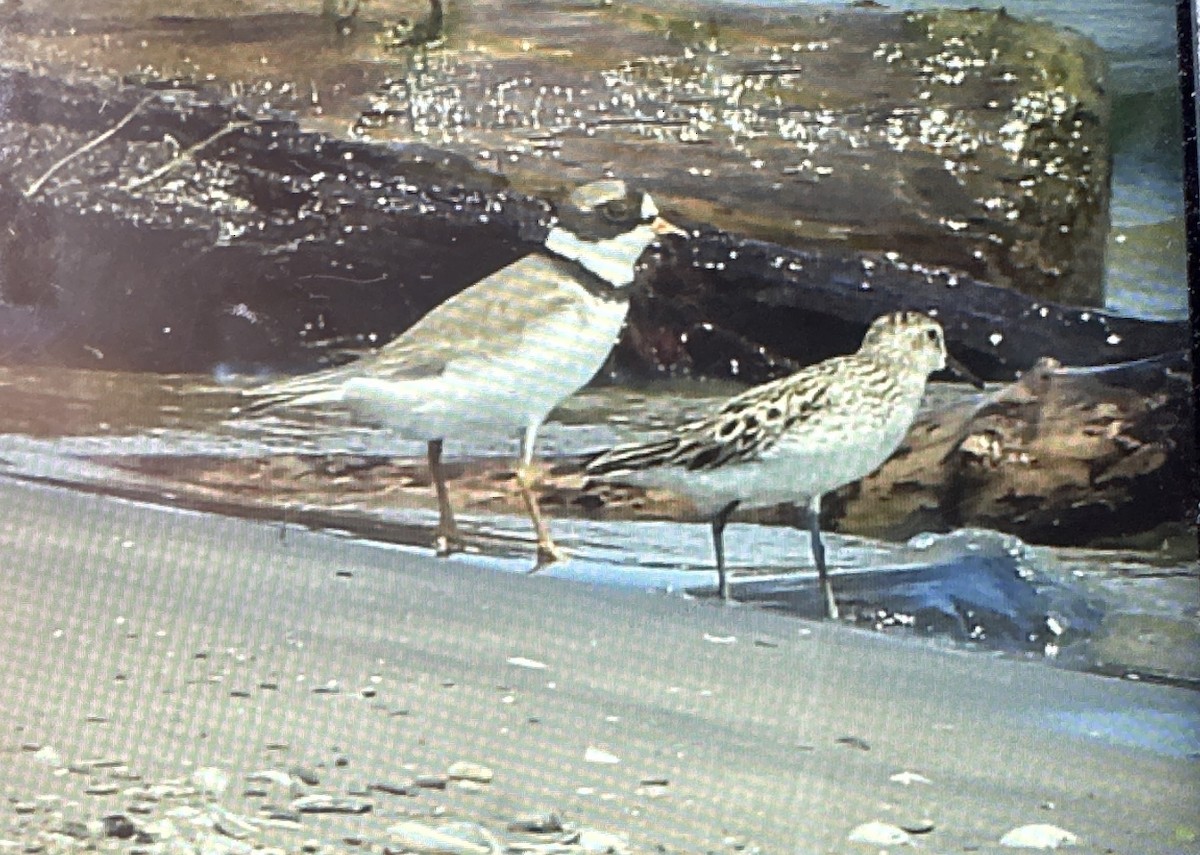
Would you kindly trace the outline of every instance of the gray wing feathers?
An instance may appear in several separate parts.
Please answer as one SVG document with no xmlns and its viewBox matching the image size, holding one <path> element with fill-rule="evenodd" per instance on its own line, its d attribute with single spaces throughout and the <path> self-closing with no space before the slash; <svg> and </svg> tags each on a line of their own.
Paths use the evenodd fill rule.
<svg viewBox="0 0 1200 855">
<path fill-rule="evenodd" d="M 539 320 L 558 313 L 578 309 L 572 295 L 558 287 L 571 272 L 563 269 L 563 261 L 533 254 L 485 278 L 436 307 L 405 332 L 380 349 L 344 366 L 246 390 L 242 394 L 256 400 L 241 409 L 245 412 L 258 412 L 279 406 L 305 406 L 339 400 L 341 386 L 353 378 L 400 382 L 439 376 L 452 363 L 486 362 L 494 356 L 495 341 L 515 341 Z"/>
</svg>

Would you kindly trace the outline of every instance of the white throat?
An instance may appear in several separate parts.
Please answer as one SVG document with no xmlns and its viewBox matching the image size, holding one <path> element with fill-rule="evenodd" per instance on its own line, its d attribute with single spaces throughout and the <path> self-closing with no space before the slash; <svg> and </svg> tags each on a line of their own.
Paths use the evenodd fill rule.
<svg viewBox="0 0 1200 855">
<path fill-rule="evenodd" d="M 577 262 L 589 271 L 615 287 L 624 287 L 631 284 L 635 275 L 634 264 L 655 237 L 655 233 L 648 224 L 641 224 L 630 231 L 612 238 L 592 242 L 581 240 L 569 231 L 558 227 L 552 228 L 545 242 L 546 249 L 561 257 Z"/>
</svg>

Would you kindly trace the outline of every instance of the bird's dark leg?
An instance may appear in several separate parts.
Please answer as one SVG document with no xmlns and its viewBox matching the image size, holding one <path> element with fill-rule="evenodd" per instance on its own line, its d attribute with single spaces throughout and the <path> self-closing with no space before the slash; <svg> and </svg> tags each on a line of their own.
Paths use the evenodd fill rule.
<svg viewBox="0 0 1200 855">
<path fill-rule="evenodd" d="M 438 555 L 444 557 L 462 549 L 462 538 L 456 524 L 445 480 L 445 475 L 441 462 L 443 440 L 429 441 L 427 448 L 428 464 L 438 503 L 439 517 L 435 543 L 435 548 Z"/>
<path fill-rule="evenodd" d="M 825 600 L 826 614 L 829 619 L 835 620 L 839 618 L 839 612 L 827 572 L 825 548 L 821 537 L 820 524 L 820 495 L 810 500 L 807 510 L 811 549 L 818 576 L 820 587 Z"/>
<path fill-rule="evenodd" d="M 567 556 L 554 544 L 548 527 L 543 518 L 533 489 L 537 475 L 532 461 L 538 424 L 528 426 L 523 433 L 521 443 L 520 460 L 516 473 L 518 484 L 537 537 L 537 561 L 533 571 L 539 570 L 547 565 L 563 559 Z"/>
<path fill-rule="evenodd" d="M 732 599 L 726 572 L 723 538 L 724 530 L 732 513 L 741 502 L 734 500 L 722 508 L 711 521 L 711 529 L 718 576 L 718 593 L 725 602 Z"/>
</svg>

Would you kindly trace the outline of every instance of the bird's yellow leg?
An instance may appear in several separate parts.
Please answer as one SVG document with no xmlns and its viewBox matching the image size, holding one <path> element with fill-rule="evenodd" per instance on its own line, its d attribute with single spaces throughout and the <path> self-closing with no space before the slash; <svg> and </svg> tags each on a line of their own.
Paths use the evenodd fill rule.
<svg viewBox="0 0 1200 855">
<path fill-rule="evenodd" d="M 437 555 L 444 557 L 464 549 L 464 543 L 455 521 L 441 460 L 443 443 L 440 439 L 429 442 L 427 447 L 429 468 L 438 503 L 439 521 L 436 532 L 435 547 Z"/>
<path fill-rule="evenodd" d="M 538 424 L 527 427 L 522 436 L 520 460 L 516 472 L 516 476 L 522 497 L 535 530 L 537 541 L 537 561 L 534 568 L 535 572 L 550 564 L 568 557 L 566 553 L 558 548 L 554 543 L 547 525 L 541 513 L 534 489 L 539 475 L 533 461 L 533 452 Z"/>
</svg>

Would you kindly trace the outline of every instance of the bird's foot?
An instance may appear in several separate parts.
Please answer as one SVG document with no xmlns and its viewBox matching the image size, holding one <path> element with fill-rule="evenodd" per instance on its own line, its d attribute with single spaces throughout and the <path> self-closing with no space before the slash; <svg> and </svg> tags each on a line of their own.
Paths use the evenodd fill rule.
<svg viewBox="0 0 1200 855">
<path fill-rule="evenodd" d="M 536 557 L 536 563 L 534 567 L 530 572 L 537 572 L 557 562 L 564 561 L 570 558 L 570 553 L 551 542 L 538 543 Z"/>
<path fill-rule="evenodd" d="M 466 551 L 465 540 L 457 530 L 447 532 L 439 531 L 436 536 L 435 541 L 435 552 L 438 557 L 448 557 L 453 554 Z"/>
</svg>

